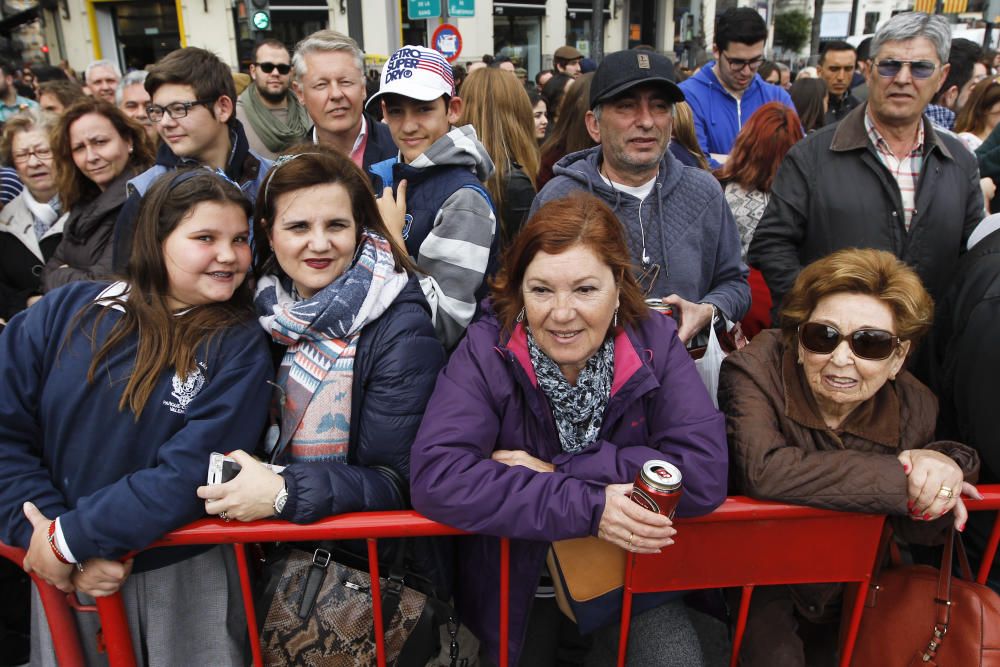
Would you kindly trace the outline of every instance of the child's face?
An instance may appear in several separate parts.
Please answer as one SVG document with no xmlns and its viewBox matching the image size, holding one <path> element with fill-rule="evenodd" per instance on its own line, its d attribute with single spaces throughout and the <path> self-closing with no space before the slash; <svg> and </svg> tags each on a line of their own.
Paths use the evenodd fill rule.
<svg viewBox="0 0 1000 667">
<path fill-rule="evenodd" d="M 161 138 L 177 156 L 212 164 L 216 155 L 221 152 L 224 157 L 228 157 L 229 133 L 226 123 L 231 115 L 230 104 L 226 96 L 214 102 L 192 104 L 184 117 L 173 119 L 167 112 L 155 125 Z M 194 90 L 190 85 L 178 84 L 164 84 L 159 87 L 152 96 L 151 103 L 163 107 L 176 103 L 199 102 Z"/>
<path fill-rule="evenodd" d="M 426 102 L 396 95 L 387 95 L 383 102 L 383 115 L 405 163 L 410 163 L 450 130 L 451 124 L 457 121 L 461 111 L 461 100 L 456 97 L 451 98 L 446 106 L 444 97 Z"/>
<path fill-rule="evenodd" d="M 211 303 L 228 301 L 245 278 L 251 262 L 251 253 L 248 241 L 248 221 L 241 206 L 228 202 L 204 201 L 194 206 L 164 241 L 162 251 L 168 278 L 168 305 L 175 310 Z"/>
</svg>

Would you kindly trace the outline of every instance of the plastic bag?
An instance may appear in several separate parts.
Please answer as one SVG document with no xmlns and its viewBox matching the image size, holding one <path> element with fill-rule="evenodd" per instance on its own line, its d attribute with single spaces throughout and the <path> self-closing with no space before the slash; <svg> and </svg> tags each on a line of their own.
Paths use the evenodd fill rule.
<svg viewBox="0 0 1000 667">
<path fill-rule="evenodd" d="M 721 365 L 726 356 L 720 344 L 716 331 L 714 319 L 712 325 L 708 327 L 709 331 L 709 339 L 703 356 L 695 361 L 697 371 L 707 390 L 715 407 L 718 408 L 717 390 Z"/>
</svg>

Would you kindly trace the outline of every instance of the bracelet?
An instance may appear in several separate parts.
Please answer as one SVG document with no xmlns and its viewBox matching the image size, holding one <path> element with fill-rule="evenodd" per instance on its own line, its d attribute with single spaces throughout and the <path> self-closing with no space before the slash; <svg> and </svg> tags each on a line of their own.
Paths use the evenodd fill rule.
<svg viewBox="0 0 1000 667">
<path fill-rule="evenodd" d="M 83 572 L 83 565 L 80 563 L 74 563 L 68 560 L 60 550 L 55 536 L 56 530 L 56 521 L 52 520 L 49 525 L 47 531 L 47 540 L 55 556 L 61 563 L 73 565 L 80 571 Z"/>
</svg>

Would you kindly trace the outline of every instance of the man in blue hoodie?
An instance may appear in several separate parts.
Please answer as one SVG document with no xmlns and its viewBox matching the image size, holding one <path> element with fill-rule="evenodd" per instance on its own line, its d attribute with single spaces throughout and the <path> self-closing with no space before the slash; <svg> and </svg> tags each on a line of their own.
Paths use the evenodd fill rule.
<svg viewBox="0 0 1000 667">
<path fill-rule="evenodd" d="M 756 73 L 764 61 L 764 46 L 767 35 L 766 24 L 756 10 L 748 7 L 729 9 L 717 19 L 713 54 L 716 60 L 708 62 L 693 76 L 679 85 L 692 110 L 699 144 L 706 155 L 728 155 L 741 128 L 757 109 L 768 102 L 777 101 L 794 108 L 789 94 L 779 86 L 768 84 Z"/>
<path fill-rule="evenodd" d="M 581 188 L 601 198 L 612 208 L 625 230 L 636 276 L 647 297 L 660 298 L 681 314 L 678 334 L 685 343 L 707 327 L 717 313 L 735 322 L 742 318 L 751 304 L 747 269 L 742 263 L 739 238 L 731 212 L 717 181 L 708 172 L 681 164 L 668 149 L 672 125 L 672 105 L 685 99 L 675 82 L 672 64 L 666 57 L 651 52 L 630 50 L 608 54 L 591 79 L 590 106 L 586 119 L 588 133 L 600 145 L 565 156 L 554 165 L 554 176 L 534 199 L 531 214 L 543 204 Z"/>
</svg>

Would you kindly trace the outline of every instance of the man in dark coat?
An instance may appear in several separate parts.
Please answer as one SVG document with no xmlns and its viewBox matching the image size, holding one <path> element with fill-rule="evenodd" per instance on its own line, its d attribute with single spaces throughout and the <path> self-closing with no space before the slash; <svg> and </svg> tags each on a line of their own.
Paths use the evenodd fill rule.
<svg viewBox="0 0 1000 667">
<path fill-rule="evenodd" d="M 843 247 L 867 247 L 888 250 L 913 267 L 933 297 L 940 297 L 953 275 L 970 233 L 983 216 L 983 202 L 976 160 L 955 136 L 937 132 L 921 114 L 947 75 L 950 29 L 944 18 L 909 12 L 893 17 L 874 37 L 872 47 L 874 65 L 868 74 L 869 102 L 851 112 L 839 124 L 816 131 L 792 148 L 776 175 L 771 199 L 749 248 L 749 263 L 763 272 L 777 309 L 803 266 Z"/>
</svg>

